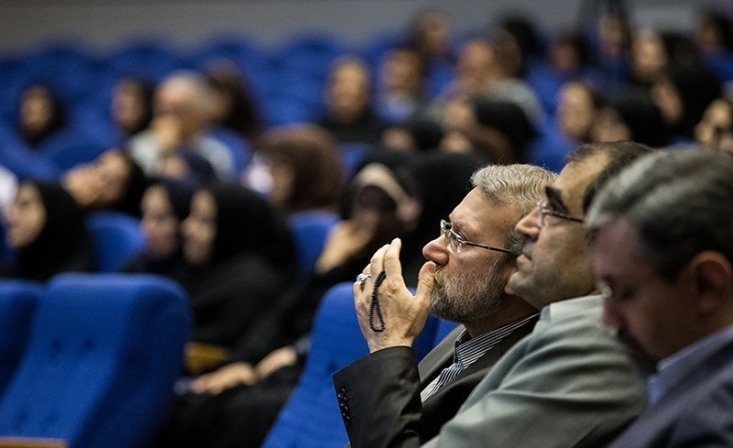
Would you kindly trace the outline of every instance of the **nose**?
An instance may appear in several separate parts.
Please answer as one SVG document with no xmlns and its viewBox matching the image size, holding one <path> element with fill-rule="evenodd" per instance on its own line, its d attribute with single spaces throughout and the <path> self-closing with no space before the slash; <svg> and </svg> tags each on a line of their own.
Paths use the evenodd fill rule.
<svg viewBox="0 0 733 448">
<path fill-rule="evenodd" d="M 526 215 L 515 224 L 515 229 L 518 233 L 524 237 L 532 240 L 536 240 L 538 236 L 540 229 L 537 224 L 538 220 L 538 215 L 540 212 L 539 207 L 535 207 L 530 213 Z"/>
<path fill-rule="evenodd" d="M 441 233 L 441 235 L 427 243 L 423 248 L 422 252 L 424 257 L 429 261 L 433 261 L 438 266 L 442 266 L 448 263 L 449 254 L 444 236 Z"/>
</svg>

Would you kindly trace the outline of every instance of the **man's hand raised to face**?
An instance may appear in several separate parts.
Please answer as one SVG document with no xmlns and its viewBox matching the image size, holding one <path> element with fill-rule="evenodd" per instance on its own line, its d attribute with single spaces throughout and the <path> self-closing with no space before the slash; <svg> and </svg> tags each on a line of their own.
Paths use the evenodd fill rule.
<svg viewBox="0 0 733 448">
<path fill-rule="evenodd" d="M 394 239 L 389 245 L 385 245 L 376 252 L 362 273 L 370 275 L 364 282 L 353 284 L 355 305 L 360 327 L 371 353 L 381 349 L 396 346 L 412 346 L 413 341 L 419 334 L 426 322 L 436 266 L 433 262 L 425 263 L 419 273 L 418 284 L 415 296 L 411 294 L 404 282 L 399 256 L 401 248 L 401 239 Z M 383 281 L 377 289 L 378 306 L 372 306 L 375 281 L 382 270 L 386 274 Z M 372 328 L 376 323 L 384 331 L 374 331 Z M 380 309 L 384 324 L 383 328 L 378 315 Z"/>
</svg>

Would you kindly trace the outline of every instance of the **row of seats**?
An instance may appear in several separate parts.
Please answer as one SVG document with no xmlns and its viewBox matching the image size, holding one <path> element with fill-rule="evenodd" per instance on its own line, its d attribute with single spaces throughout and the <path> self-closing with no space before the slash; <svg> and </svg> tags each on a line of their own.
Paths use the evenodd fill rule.
<svg viewBox="0 0 733 448">
<path fill-rule="evenodd" d="M 60 440 L 75 448 L 107 447 L 118 448 L 145 446 L 153 438 L 171 399 L 174 381 L 180 371 L 184 344 L 189 334 L 190 319 L 184 292 L 174 282 L 154 276 L 111 274 L 66 274 L 55 277 L 47 286 L 23 281 L 0 281 L 0 439 L 0 447 L 6 438 L 43 438 Z M 312 348 L 298 386 L 279 416 L 263 446 L 274 448 L 318 448 L 341 447 L 348 441 L 330 378 L 335 371 L 369 352 L 358 327 L 350 282 L 334 286 L 324 297 L 317 314 L 312 335 Z M 414 346 L 418 360 L 454 328 L 455 324 L 430 317 Z"/>
<path fill-rule="evenodd" d="M 0 422 L 0 436 L 4 438 L 30 437 L 62 440 L 70 447 L 95 447 L 118 448 L 146 446 L 153 438 L 170 404 L 173 384 L 181 369 L 184 347 L 190 333 L 190 317 L 185 292 L 173 281 L 148 275 L 127 276 L 111 274 L 64 274 L 54 278 L 46 285 L 8 280 L 0 282 Z"/>
</svg>

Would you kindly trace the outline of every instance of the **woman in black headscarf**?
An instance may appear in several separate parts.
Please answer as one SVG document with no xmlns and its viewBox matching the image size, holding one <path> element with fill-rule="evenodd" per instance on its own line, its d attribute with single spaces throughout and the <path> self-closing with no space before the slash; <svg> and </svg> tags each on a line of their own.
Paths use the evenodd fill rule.
<svg viewBox="0 0 733 448">
<path fill-rule="evenodd" d="M 183 223 L 183 256 L 188 266 L 181 281 L 187 291 L 194 318 L 193 340 L 228 347 L 255 322 L 259 315 L 274 301 L 293 278 L 296 271 L 296 258 L 292 241 L 285 221 L 267 201 L 252 191 L 236 184 L 217 184 L 197 191 L 192 200 L 190 214 Z"/>
<path fill-rule="evenodd" d="M 671 68 L 653 85 L 651 92 L 652 99 L 660 110 L 675 139 L 690 142 L 694 140 L 694 127 L 701 120 L 706 108 L 717 98 L 722 96 L 722 83 L 715 73 L 706 68 L 698 66 L 681 67 Z"/>
<path fill-rule="evenodd" d="M 162 178 L 151 183 L 143 195 L 141 203 L 142 218 L 141 227 L 146 239 L 146 246 L 144 251 L 130 259 L 122 269 L 123 272 L 134 273 L 150 273 L 168 277 L 178 281 L 183 267 L 183 261 L 181 253 L 181 234 L 180 229 L 182 221 L 189 216 L 191 200 L 197 186 L 190 182 L 181 180 Z"/>
<path fill-rule="evenodd" d="M 20 184 L 14 201 L 7 211 L 7 223 L 6 240 L 9 247 L 15 250 L 15 263 L 6 266 L 1 270 L 2 276 L 32 280 L 44 282 L 60 272 L 76 272 L 91 271 L 93 267 L 93 251 L 89 234 L 85 225 L 84 213 L 71 196 L 58 184 L 35 181 L 25 181 Z"/>
<path fill-rule="evenodd" d="M 19 103 L 18 120 L 18 127 L 20 135 L 31 149 L 37 149 L 51 136 L 65 128 L 66 120 L 64 106 L 60 98 L 47 86 L 41 83 L 31 83 L 22 92 Z"/>
</svg>

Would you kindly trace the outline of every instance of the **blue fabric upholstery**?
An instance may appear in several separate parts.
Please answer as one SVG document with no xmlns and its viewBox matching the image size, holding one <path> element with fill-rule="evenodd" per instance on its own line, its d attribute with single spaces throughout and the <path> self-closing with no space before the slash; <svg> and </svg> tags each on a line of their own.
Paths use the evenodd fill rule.
<svg viewBox="0 0 733 448">
<path fill-rule="evenodd" d="M 92 235 L 95 252 L 95 258 L 98 272 L 114 272 L 120 269 L 125 261 L 133 255 L 142 251 L 145 245 L 145 239 L 140 227 L 138 219 L 132 216 L 118 212 L 100 212 L 91 213 L 86 222 Z"/>
<path fill-rule="evenodd" d="M 32 320 L 42 289 L 42 285 L 38 283 L 18 280 L 2 280 L 0 284 L 0 397 L 20 362 L 27 342 Z"/>
<path fill-rule="evenodd" d="M 289 226 L 294 238 L 298 257 L 299 272 L 303 275 L 309 274 L 313 269 L 317 260 L 321 253 L 329 232 L 339 218 L 335 213 L 323 212 L 300 212 L 292 215 L 289 220 Z"/>
<path fill-rule="evenodd" d="M 311 348 L 304 371 L 294 392 L 281 412 L 262 446 L 266 448 L 341 448 L 348 442 L 331 377 L 335 371 L 369 352 L 358 325 L 352 293 L 353 283 L 343 283 L 333 287 L 327 292 L 322 301 L 314 323 Z M 425 328 L 414 344 L 416 355 L 420 360 L 432 347 L 438 319 L 430 317 Z"/>
<path fill-rule="evenodd" d="M 184 344 L 190 332 L 190 321 L 185 292 L 171 280 L 145 275 L 133 276 L 117 274 L 63 274 L 52 279 L 41 298 L 24 358 L 0 403 L 0 436 L 60 438 L 66 440 L 71 448 L 101 447 L 110 448 L 127 448 L 147 446 L 161 423 L 171 399 L 173 383 L 181 368 Z"/>
<path fill-rule="evenodd" d="M 459 325 L 458 323 L 449 321 L 442 319 L 438 319 L 438 321 L 434 335 L 433 345 L 436 346 L 452 331 Z"/>
</svg>

